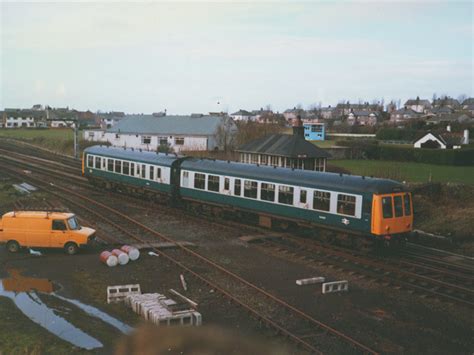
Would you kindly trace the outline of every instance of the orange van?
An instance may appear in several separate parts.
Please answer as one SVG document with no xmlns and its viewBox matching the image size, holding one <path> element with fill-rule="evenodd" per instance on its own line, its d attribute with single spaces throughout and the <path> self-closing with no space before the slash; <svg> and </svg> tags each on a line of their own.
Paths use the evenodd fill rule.
<svg viewBox="0 0 474 355">
<path fill-rule="evenodd" d="M 11 252 L 16 252 L 22 247 L 64 248 L 66 253 L 72 255 L 77 253 L 78 249 L 91 243 L 95 236 L 95 230 L 90 228 L 80 226 L 74 214 L 70 213 L 54 212 L 18 211 L 7 213 L 3 215 L 0 221 L 0 244 L 6 244 L 7 250 Z"/>
</svg>

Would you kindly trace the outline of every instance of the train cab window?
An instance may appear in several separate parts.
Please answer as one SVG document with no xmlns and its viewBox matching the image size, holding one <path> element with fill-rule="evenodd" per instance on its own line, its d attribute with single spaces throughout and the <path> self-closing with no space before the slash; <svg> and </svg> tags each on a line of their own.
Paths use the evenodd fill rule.
<svg viewBox="0 0 474 355">
<path fill-rule="evenodd" d="M 149 166 L 149 178 L 150 180 L 154 180 L 154 175 L 155 167 L 153 166 Z"/>
<path fill-rule="evenodd" d="M 115 170 L 114 168 L 115 173 L 121 173 L 122 163 L 123 162 L 119 160 L 115 160 L 115 165 L 114 163 L 115 168 Z"/>
<path fill-rule="evenodd" d="M 146 166 L 145 164 L 141 164 L 141 170 L 140 168 L 141 173 L 141 177 L 144 178 L 146 178 Z"/>
<path fill-rule="evenodd" d="M 289 186 L 279 186 L 278 202 L 281 203 L 291 205 L 293 205 L 293 200 L 294 188 Z"/>
<path fill-rule="evenodd" d="M 194 178 L 194 188 L 204 190 L 205 188 L 205 182 L 206 178 L 205 174 L 195 173 Z"/>
<path fill-rule="evenodd" d="M 254 198 L 254 199 L 257 198 L 258 183 L 255 181 L 244 180 L 244 195 L 245 197 Z"/>
<path fill-rule="evenodd" d="M 394 196 L 394 205 L 395 217 L 402 217 L 403 215 L 403 207 L 402 196 L 398 195 L 399 196 Z"/>
<path fill-rule="evenodd" d="M 330 209 L 330 198 L 331 194 L 329 192 L 319 191 L 315 190 L 313 196 L 313 209 L 323 211 L 329 211 Z"/>
<path fill-rule="evenodd" d="M 65 224 L 64 220 L 53 220 L 52 225 L 52 230 L 61 230 L 59 231 L 67 230 L 66 224 Z"/>
<path fill-rule="evenodd" d="M 392 204 L 392 197 L 383 197 L 382 200 L 382 212 L 383 218 L 391 218 L 393 217 Z"/>
<path fill-rule="evenodd" d="M 355 196 L 353 196 L 342 194 L 338 194 L 337 207 L 337 213 L 340 214 L 346 215 L 355 216 L 355 210 L 356 200 Z"/>
<path fill-rule="evenodd" d="M 91 168 L 95 167 L 94 166 L 93 164 L 94 160 L 94 157 L 90 155 L 88 155 L 87 158 L 87 166 Z"/>
<path fill-rule="evenodd" d="M 307 203 L 307 191 L 305 190 L 300 190 L 300 203 L 305 204 Z"/>
<path fill-rule="evenodd" d="M 405 194 L 404 197 L 404 208 L 405 216 L 410 216 L 411 214 L 411 206 L 410 199 L 411 201 L 410 194 Z"/>
<path fill-rule="evenodd" d="M 128 175 L 129 175 L 129 170 L 130 166 L 129 162 L 125 162 L 124 160 L 123 165 L 123 174 Z"/>
<path fill-rule="evenodd" d="M 224 178 L 224 190 L 228 191 L 229 189 L 230 191 L 230 179 L 228 178 Z"/>
<path fill-rule="evenodd" d="M 133 163 L 130 163 L 130 174 L 131 176 L 135 176 L 135 163 L 131 162 Z"/>
<path fill-rule="evenodd" d="M 101 169 L 101 159 L 103 158 L 99 157 L 96 157 L 95 160 L 95 168 L 97 169 Z"/>
<path fill-rule="evenodd" d="M 239 179 L 235 179 L 234 184 L 234 195 L 236 196 L 240 196 L 241 194 L 241 180 Z"/>
<path fill-rule="evenodd" d="M 261 186 L 261 200 L 269 201 L 274 202 L 275 198 L 275 186 L 274 184 L 262 183 Z"/>
<path fill-rule="evenodd" d="M 219 176 L 212 175 L 208 175 L 208 190 L 211 191 L 219 192 L 220 188 L 220 180 Z"/>
</svg>

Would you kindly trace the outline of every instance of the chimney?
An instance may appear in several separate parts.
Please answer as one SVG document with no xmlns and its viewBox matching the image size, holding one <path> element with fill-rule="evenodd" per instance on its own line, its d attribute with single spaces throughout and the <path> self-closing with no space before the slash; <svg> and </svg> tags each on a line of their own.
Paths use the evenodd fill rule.
<svg viewBox="0 0 474 355">
<path fill-rule="evenodd" d="M 451 132 L 451 127 L 449 124 L 446 128 L 447 132 Z"/>
<path fill-rule="evenodd" d="M 464 131 L 462 144 L 469 144 L 469 131 L 470 130 L 466 129 Z"/>
<path fill-rule="evenodd" d="M 293 125 L 293 135 L 302 137 L 304 140 L 304 129 L 300 114 L 298 115 Z"/>
</svg>

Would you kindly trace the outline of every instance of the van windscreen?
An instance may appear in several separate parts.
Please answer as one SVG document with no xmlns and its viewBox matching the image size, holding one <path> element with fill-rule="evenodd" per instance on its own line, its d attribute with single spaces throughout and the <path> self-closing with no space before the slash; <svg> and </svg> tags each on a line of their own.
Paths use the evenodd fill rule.
<svg viewBox="0 0 474 355">
<path fill-rule="evenodd" d="M 80 228 L 80 227 L 75 217 L 72 217 L 68 219 L 68 224 L 70 229 L 73 230 L 79 230 Z"/>
</svg>

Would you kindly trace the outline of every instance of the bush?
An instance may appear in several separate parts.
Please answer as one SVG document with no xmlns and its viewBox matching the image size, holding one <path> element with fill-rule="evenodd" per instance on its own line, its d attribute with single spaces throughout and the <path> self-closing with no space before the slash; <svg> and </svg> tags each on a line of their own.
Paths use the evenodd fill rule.
<svg viewBox="0 0 474 355">
<path fill-rule="evenodd" d="M 409 128 L 400 129 L 398 128 L 381 128 L 376 134 L 376 138 L 379 140 L 402 141 L 414 141 L 421 131 L 415 129 Z"/>
<path fill-rule="evenodd" d="M 432 164 L 445 165 L 454 165 L 463 166 L 474 165 L 474 149 L 427 149 L 385 146 L 379 146 L 379 159 L 384 160 L 409 161 Z"/>
</svg>

